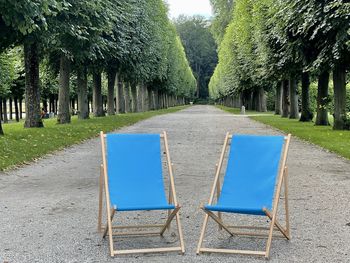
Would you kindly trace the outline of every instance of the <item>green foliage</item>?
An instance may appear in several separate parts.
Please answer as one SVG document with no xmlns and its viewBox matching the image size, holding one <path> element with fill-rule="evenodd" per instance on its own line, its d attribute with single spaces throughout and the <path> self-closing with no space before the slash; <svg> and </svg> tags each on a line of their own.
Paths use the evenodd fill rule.
<svg viewBox="0 0 350 263">
<path fill-rule="evenodd" d="M 251 90 L 260 87 L 267 89 L 271 86 L 274 68 L 271 68 L 271 60 L 273 60 L 273 54 L 272 49 L 269 45 L 269 41 L 272 37 L 270 35 L 270 19 L 275 11 L 275 5 L 279 5 L 271 0 L 262 0 L 258 1 L 246 0 L 237 0 L 234 5 L 232 19 L 226 30 L 224 37 L 219 47 L 219 62 L 211 79 L 209 87 L 211 97 L 215 99 L 232 94 L 237 94 L 244 90 Z"/>
<path fill-rule="evenodd" d="M 0 53 L 11 45 L 22 44 L 25 39 L 35 40 L 41 43 L 40 56 L 41 60 L 40 71 L 41 94 L 45 98 L 58 93 L 58 84 L 57 77 L 59 69 L 59 60 L 61 55 L 65 55 L 72 63 L 73 69 L 71 81 L 72 95 L 76 94 L 73 88 L 76 86 L 74 74 L 76 69 L 82 67 L 89 67 L 91 71 L 116 70 L 124 80 L 135 84 L 142 83 L 154 89 L 161 89 L 172 94 L 181 96 L 192 97 L 196 87 L 196 82 L 173 24 L 169 20 L 165 3 L 161 0 L 142 1 L 138 0 L 122 0 L 118 1 L 104 0 L 88 0 L 78 1 L 70 0 L 58 1 L 52 0 L 16 1 L 0 0 Z M 2 55 L 0 86 L 3 94 L 8 91 L 15 76 L 7 72 L 13 68 L 7 54 Z M 18 73 L 22 80 L 23 74 Z M 19 81 L 15 86 L 21 86 Z"/>
<path fill-rule="evenodd" d="M 41 95 L 43 99 L 47 99 L 52 94 L 58 94 L 59 85 L 58 82 L 58 77 L 56 73 L 52 69 L 49 65 L 47 60 L 45 58 L 40 65 L 40 71 L 39 69 L 40 75 L 40 79 Z"/>
<path fill-rule="evenodd" d="M 0 8 L 1 12 L 0 21 L 0 52 L 13 44 L 17 44 L 22 43 L 25 38 L 37 38 L 41 33 L 47 29 L 47 18 L 55 15 L 59 11 L 66 7 L 66 1 L 46 0 L 34 0 L 30 1 L 26 0 L 18 0 L 14 1 L 8 0 L 0 0 Z"/>
<path fill-rule="evenodd" d="M 0 97 L 7 97 L 11 92 L 11 88 L 12 90 L 14 80 L 18 77 L 18 69 L 19 71 L 18 59 L 17 55 L 14 50 L 11 50 L 11 49 L 1 54 L 0 52 Z"/>
<path fill-rule="evenodd" d="M 120 54 L 128 54 L 112 58 L 112 63 L 108 66 L 117 67 L 122 78 L 126 81 L 133 83 L 142 83 L 154 89 L 159 89 L 180 96 L 192 97 L 196 86 L 196 83 L 184 53 L 182 45 L 172 24 L 168 19 L 166 6 L 162 0 L 153 0 L 151 1 L 128 1 L 128 5 L 126 5 L 128 12 L 126 19 L 131 27 L 120 30 L 114 30 L 116 37 L 126 50 Z"/>
<path fill-rule="evenodd" d="M 102 130 L 106 132 L 113 131 L 127 125 L 131 125 L 141 120 L 152 117 L 156 115 L 175 112 L 185 107 L 175 107 L 167 110 L 152 111 L 144 113 L 126 114 L 116 116 L 112 116 L 100 118 L 92 118 L 88 120 L 79 120 L 74 116 L 71 124 L 63 125 L 57 125 L 57 120 L 53 119 L 45 120 L 45 129 L 36 128 L 30 129 L 23 129 L 23 123 L 13 123 L 3 125 L 6 136 L 0 138 L 0 171 L 9 167 L 22 164 L 40 157 L 48 153 L 53 152 L 94 137 Z"/>
<path fill-rule="evenodd" d="M 348 33 L 350 26 L 350 2 L 339 0 L 323 1 L 315 1 L 301 0 L 295 1 L 289 0 L 284 2 L 283 9 L 281 9 L 279 17 L 285 17 L 285 27 L 289 32 L 292 39 L 294 39 L 303 55 L 307 55 L 306 63 L 309 68 L 315 71 L 325 68 L 329 68 L 333 66 L 336 61 L 341 61 L 349 64 L 349 54 L 350 50 L 349 46 L 350 34 Z M 301 47 L 307 46 L 306 50 Z"/>
<path fill-rule="evenodd" d="M 213 9 L 214 17 L 211 24 L 210 28 L 213 35 L 215 39 L 217 44 L 220 45 L 223 39 L 228 25 L 231 21 L 232 17 L 232 12 L 234 4 L 234 0 L 210 0 Z"/>
<path fill-rule="evenodd" d="M 169 44 L 169 49 L 168 54 L 169 56 L 168 61 L 168 65 L 167 82 L 166 86 L 171 93 L 177 95 L 189 98 L 193 98 L 196 88 L 196 81 L 193 75 L 192 71 L 186 58 L 186 55 L 180 39 L 177 35 L 175 27 L 172 24 L 169 28 L 169 32 L 172 32 L 172 38 Z"/>
<path fill-rule="evenodd" d="M 198 16 L 189 17 L 181 16 L 175 21 L 176 28 L 179 34 L 185 49 L 186 54 L 198 84 L 198 97 L 203 98 L 208 98 L 208 85 L 210 78 L 217 63 L 216 45 L 209 28 L 209 22 L 204 17 Z"/>
<path fill-rule="evenodd" d="M 288 0 L 284 1 L 262 0 L 255 1 L 251 0 L 235 0 L 230 22 L 226 28 L 224 36 L 219 46 L 219 62 L 209 84 L 210 98 L 217 99 L 234 94 L 238 95 L 246 90 L 250 92 L 262 88 L 268 91 L 280 80 L 287 79 L 292 75 L 300 76 L 303 71 L 307 71 L 313 76 L 317 76 L 321 71 L 330 70 L 338 63 L 344 64 L 348 69 L 350 65 L 349 31 L 350 25 L 350 5 L 349 1 L 334 0 L 330 1 Z M 217 18 L 223 17 L 227 11 L 216 7 L 226 5 L 227 1 L 213 1 L 212 2 Z M 311 91 L 311 107 L 315 109 L 316 90 L 312 86 Z M 334 106 L 330 104 L 330 109 L 332 113 Z M 333 101 L 331 92 L 330 100 Z M 273 101 L 272 96 L 269 101 Z"/>
</svg>

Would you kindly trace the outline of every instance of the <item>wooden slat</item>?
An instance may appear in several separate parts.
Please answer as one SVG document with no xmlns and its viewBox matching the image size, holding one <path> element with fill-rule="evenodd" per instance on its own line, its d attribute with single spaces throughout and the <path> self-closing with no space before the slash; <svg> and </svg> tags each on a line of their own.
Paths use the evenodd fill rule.
<svg viewBox="0 0 350 263">
<path fill-rule="evenodd" d="M 157 253 L 170 252 L 181 251 L 181 247 L 171 247 L 169 248 L 161 248 L 143 249 L 123 250 L 115 250 L 114 253 L 116 255 L 136 254 L 151 253 Z"/>
<path fill-rule="evenodd" d="M 143 232 L 139 231 L 141 232 L 113 232 L 113 236 L 141 236 L 156 235 L 160 235 L 160 234 L 159 230 L 158 232 Z"/>
<path fill-rule="evenodd" d="M 241 226 L 227 226 L 228 228 L 241 229 L 246 229 L 261 230 L 270 230 L 270 227 L 264 227 L 248 226 L 243 225 Z"/>
<path fill-rule="evenodd" d="M 206 248 L 202 248 L 201 247 L 200 252 L 215 253 L 219 253 L 234 254 L 249 255 L 264 256 L 267 254 L 263 251 L 259 251 L 243 250 L 238 250 L 224 249 Z"/>
<path fill-rule="evenodd" d="M 159 228 L 164 226 L 164 224 L 156 224 L 152 225 L 138 225 L 122 226 L 113 226 L 113 229 L 129 229 L 146 228 Z"/>
</svg>

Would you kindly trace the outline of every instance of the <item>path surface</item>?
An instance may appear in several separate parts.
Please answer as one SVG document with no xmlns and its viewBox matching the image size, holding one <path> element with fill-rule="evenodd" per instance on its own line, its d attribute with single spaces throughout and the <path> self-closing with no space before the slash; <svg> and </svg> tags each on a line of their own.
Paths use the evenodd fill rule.
<svg viewBox="0 0 350 263">
<path fill-rule="evenodd" d="M 201 203 L 207 202 L 215 168 L 226 132 L 256 134 L 278 134 L 280 133 L 248 118 L 236 117 L 210 106 L 195 106 L 177 113 L 154 117 L 123 129 L 118 132 L 145 133 L 158 133 L 164 130 L 168 131 L 172 160 L 175 165 L 175 180 L 179 201 L 183 206 L 181 215 L 185 236 L 186 252 L 184 256 L 173 253 L 159 255 L 146 255 L 126 256 L 113 259 L 109 257 L 107 240 L 101 240 L 96 230 L 99 164 L 101 160 L 99 139 L 94 139 L 45 158 L 32 165 L 0 175 L 0 262 L 152 262 L 266 262 L 260 258 L 222 255 L 218 254 L 196 256 L 195 251 L 204 214 L 198 208 Z M 292 139 L 288 164 L 290 168 L 290 201 L 292 238 L 290 242 L 276 238 L 272 245 L 271 262 L 350 262 L 350 162 L 310 144 Z M 231 239 L 223 232 L 217 235 L 217 226 L 211 225 L 208 230 L 210 235 L 205 244 L 224 247 L 237 246 L 254 249 L 263 244 L 249 239 Z M 176 236 L 168 234 L 166 238 L 137 239 L 134 245 L 129 239 L 121 240 L 123 247 L 171 244 L 178 240 Z M 132 221 L 138 214 L 123 216 L 119 221 Z"/>
</svg>

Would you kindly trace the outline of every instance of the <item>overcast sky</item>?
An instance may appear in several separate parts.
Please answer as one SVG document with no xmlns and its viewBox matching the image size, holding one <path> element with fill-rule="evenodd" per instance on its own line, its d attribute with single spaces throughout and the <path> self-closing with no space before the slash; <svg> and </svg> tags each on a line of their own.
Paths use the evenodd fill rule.
<svg viewBox="0 0 350 263">
<path fill-rule="evenodd" d="M 168 2 L 169 6 L 170 18 L 175 18 L 179 16 L 180 14 L 191 15 L 199 14 L 208 17 L 210 17 L 212 14 L 211 8 L 209 0 L 165 0 Z"/>
</svg>

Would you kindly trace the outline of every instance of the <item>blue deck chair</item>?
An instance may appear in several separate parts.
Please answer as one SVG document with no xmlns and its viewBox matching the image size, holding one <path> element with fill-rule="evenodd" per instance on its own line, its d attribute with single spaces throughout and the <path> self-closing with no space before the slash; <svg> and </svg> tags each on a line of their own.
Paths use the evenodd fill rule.
<svg viewBox="0 0 350 263">
<path fill-rule="evenodd" d="M 103 237 L 109 236 L 110 250 L 111 257 L 117 255 L 139 253 L 151 253 L 176 251 L 185 252 L 180 220 L 178 212 L 180 208 L 176 197 L 172 166 L 170 159 L 166 133 L 160 134 L 104 134 L 101 131 L 102 153 L 103 164 L 101 165 L 99 205 L 98 227 L 101 233 L 103 230 Z M 180 246 L 175 247 L 157 248 L 134 249 L 130 250 L 114 250 L 113 236 L 152 235 L 158 234 L 163 235 L 166 229 L 169 228 L 171 223 L 175 217 L 179 236 Z M 155 225 L 119 226 L 113 226 L 112 222 L 116 212 L 160 210 L 168 210 L 168 216 L 165 222 L 161 224 Z M 161 141 L 163 139 L 170 184 L 169 191 L 169 200 L 167 200 L 164 185 L 162 167 Z M 107 223 L 105 227 L 102 227 L 103 190 L 105 192 L 107 216 Z M 146 228 L 151 228 L 155 230 L 151 232 L 144 232 Z M 145 229 L 141 231 L 130 232 L 132 229 L 136 230 Z M 129 230 L 124 233 L 119 232 L 122 230 Z M 120 230 L 116 232 L 112 230 Z"/>
<path fill-rule="evenodd" d="M 208 205 L 201 207 L 206 214 L 197 249 L 197 255 L 202 252 L 217 253 L 241 254 L 263 256 L 269 259 L 272 238 L 274 228 L 276 228 L 283 234 L 280 236 L 290 239 L 290 233 L 288 207 L 288 201 L 287 168 L 286 163 L 291 134 L 286 137 L 282 136 L 229 135 L 227 132 L 219 162 L 217 166 L 216 173 Z M 265 251 L 239 250 L 210 248 L 202 247 L 209 217 L 219 224 L 219 229 L 224 229 L 231 235 L 254 236 L 267 237 L 267 242 Z M 224 223 L 221 213 L 231 213 L 261 216 L 267 216 L 270 220 L 270 227 L 243 226 L 230 226 Z M 285 228 L 277 221 L 277 212 L 282 186 L 284 183 L 286 222 Z M 220 184 L 220 178 L 221 170 L 229 143 L 230 147 L 226 170 L 222 186 Z M 217 201 L 218 202 L 214 203 L 214 197 L 216 193 Z M 239 229 L 245 229 L 245 232 L 238 232 Z M 269 230 L 265 233 L 261 232 Z"/>
</svg>

